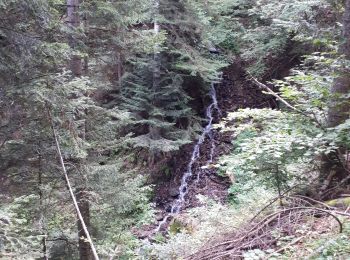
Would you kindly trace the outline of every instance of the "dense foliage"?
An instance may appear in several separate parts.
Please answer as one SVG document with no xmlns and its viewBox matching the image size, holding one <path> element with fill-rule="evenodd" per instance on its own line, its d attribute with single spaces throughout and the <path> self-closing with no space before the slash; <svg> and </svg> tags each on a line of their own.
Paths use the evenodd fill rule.
<svg viewBox="0 0 350 260">
<path fill-rule="evenodd" d="M 128 0 L 124 1 L 86 0 L 0 0 L 0 193 L 0 259 L 91 259 L 91 253 L 64 179 L 62 158 L 85 222 L 102 259 L 174 259 L 194 253 L 213 236 L 231 232 L 228 226 L 241 225 L 258 211 L 260 206 L 276 195 L 283 206 L 283 195 L 291 191 L 321 200 L 332 198 L 347 191 L 349 167 L 350 130 L 349 107 L 349 54 L 346 50 L 347 26 L 348 1 L 270 0 Z M 184 146 L 195 140 L 202 128 L 204 107 L 211 83 L 221 80 L 221 72 L 228 67 L 244 72 L 232 78 L 243 78 L 246 85 L 261 81 L 272 90 L 276 107 L 260 109 L 248 108 L 230 112 L 216 127 L 220 132 L 232 132 L 232 149 L 210 166 L 232 181 L 227 206 L 200 195 L 199 206 L 184 213 L 186 228 L 173 227 L 167 240 L 160 234 L 150 243 L 137 239 L 134 230 L 155 222 L 154 178 L 165 169 L 176 172 L 169 158 L 177 156 Z M 349 255 L 349 246 L 342 235 L 332 235 L 333 244 L 325 243 L 323 237 L 309 244 L 323 257 Z M 259 251 L 244 254 L 248 260 L 259 254 L 266 256 L 267 252 Z M 285 255 L 293 258 L 292 250 Z"/>
</svg>

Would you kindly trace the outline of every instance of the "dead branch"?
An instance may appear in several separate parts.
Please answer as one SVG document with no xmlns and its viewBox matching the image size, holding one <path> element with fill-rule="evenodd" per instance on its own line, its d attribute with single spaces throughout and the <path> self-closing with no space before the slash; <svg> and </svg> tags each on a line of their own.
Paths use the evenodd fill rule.
<svg viewBox="0 0 350 260">
<path fill-rule="evenodd" d="M 59 158 L 62 169 L 66 183 L 69 190 L 70 195 L 77 214 L 87 238 L 88 243 L 89 242 L 92 252 L 94 256 L 95 260 L 99 260 L 99 257 L 96 250 L 88 230 L 80 210 L 75 196 L 69 179 L 65 165 L 61 151 L 57 133 L 54 125 L 52 115 L 50 110 L 48 106 L 47 107 L 47 108 L 49 119 L 51 123 L 51 126 L 58 156 Z"/>
<path fill-rule="evenodd" d="M 284 208 L 265 216 L 262 220 L 247 227 L 244 227 L 232 234 L 228 234 L 224 237 L 222 242 L 216 244 L 208 247 L 203 248 L 197 253 L 191 255 L 185 258 L 189 260 L 224 259 L 242 258 L 242 255 L 245 251 L 257 248 L 262 249 L 274 248 L 278 239 L 273 236 L 273 232 L 277 230 L 282 234 L 294 234 L 301 224 L 304 224 L 305 217 L 309 215 L 314 216 L 319 212 L 330 216 L 334 218 L 338 224 L 340 234 L 343 230 L 343 224 L 336 215 L 344 215 L 350 217 L 350 214 L 342 212 L 333 211 L 329 209 L 324 209 L 311 206 L 295 206 L 297 207 Z M 281 248 L 274 252 L 280 252 L 285 250 L 285 248 Z M 291 245 L 296 243 L 303 238 L 293 241 Z"/>
<path fill-rule="evenodd" d="M 285 246 L 275 251 L 264 258 L 264 260 L 266 259 L 266 260 L 270 258 L 273 254 L 276 254 L 284 251 L 289 248 L 293 245 L 297 243 L 301 240 L 305 238 L 305 236 L 301 236 Z"/>
<path fill-rule="evenodd" d="M 304 114 L 305 114 L 304 112 L 298 109 L 289 103 L 284 99 L 281 97 L 270 88 L 266 85 L 260 82 L 255 78 L 250 75 L 251 81 L 261 89 L 265 90 L 268 93 L 273 96 L 284 104 L 289 108 L 299 113 Z"/>
<path fill-rule="evenodd" d="M 300 195 L 293 195 L 292 197 L 300 198 L 301 199 L 305 201 L 310 201 L 316 203 L 316 205 L 318 204 L 323 206 L 327 208 L 328 209 L 335 209 L 335 207 L 332 207 L 323 202 L 316 200 L 312 198 Z"/>
<path fill-rule="evenodd" d="M 301 110 L 292 105 L 288 102 L 266 85 L 262 83 L 248 73 L 249 76 L 251 81 L 257 86 L 261 89 L 266 91 L 269 94 L 273 96 L 284 104 L 289 108 L 302 115 L 303 115 L 308 118 L 312 121 L 316 123 L 321 129 L 324 129 L 323 125 L 315 118 Z"/>
</svg>

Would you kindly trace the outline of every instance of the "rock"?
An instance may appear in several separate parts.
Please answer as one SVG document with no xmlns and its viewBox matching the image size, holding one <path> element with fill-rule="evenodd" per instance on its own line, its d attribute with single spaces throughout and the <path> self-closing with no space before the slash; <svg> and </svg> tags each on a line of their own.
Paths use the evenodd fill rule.
<svg viewBox="0 0 350 260">
<path fill-rule="evenodd" d="M 0 220 L 2 222 L 4 223 L 2 224 L 9 225 L 11 224 L 10 220 L 5 217 L 1 217 Z"/>
<path fill-rule="evenodd" d="M 173 187 L 169 189 L 169 195 L 172 197 L 177 197 L 180 193 L 178 188 L 177 187 Z"/>
<path fill-rule="evenodd" d="M 153 235 L 155 227 L 151 225 L 145 225 L 139 228 L 133 228 L 131 231 L 136 237 L 140 239 L 144 239 L 150 237 L 152 235 Z"/>
<path fill-rule="evenodd" d="M 170 233 L 175 234 L 179 233 L 183 231 L 187 232 L 188 233 L 193 233 L 197 228 L 199 224 L 193 219 L 185 215 L 179 215 L 175 217 L 177 218 L 172 219 L 169 225 L 169 229 Z"/>
<path fill-rule="evenodd" d="M 149 231 L 140 231 L 137 235 L 138 238 L 140 239 L 144 239 L 148 237 L 153 233 Z"/>
<path fill-rule="evenodd" d="M 74 259 L 74 257 L 72 254 L 71 246 L 69 242 L 71 241 L 66 237 L 59 237 L 59 239 L 52 241 L 48 241 L 48 245 L 50 249 L 49 254 L 49 259 Z"/>
<path fill-rule="evenodd" d="M 342 197 L 344 198 L 339 198 L 331 200 L 325 202 L 328 206 L 335 207 L 349 207 L 350 205 L 350 197 Z"/>
<path fill-rule="evenodd" d="M 162 212 L 159 213 L 155 215 L 157 216 L 155 216 L 157 221 L 160 221 L 164 219 L 164 216 Z"/>
<path fill-rule="evenodd" d="M 210 169 L 208 170 L 212 169 L 215 169 L 219 167 L 221 165 L 217 164 L 209 164 L 201 167 L 202 170 L 205 170 Z"/>
<path fill-rule="evenodd" d="M 210 53 L 215 54 L 219 54 L 220 52 L 217 48 L 213 47 L 210 47 L 209 50 Z"/>
</svg>

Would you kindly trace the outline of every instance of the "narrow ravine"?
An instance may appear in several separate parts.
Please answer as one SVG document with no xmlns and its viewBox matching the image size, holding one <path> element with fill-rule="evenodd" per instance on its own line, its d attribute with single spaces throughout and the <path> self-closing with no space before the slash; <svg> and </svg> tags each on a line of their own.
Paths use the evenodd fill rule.
<svg viewBox="0 0 350 260">
<path fill-rule="evenodd" d="M 159 224 L 155 231 L 157 232 L 168 222 L 169 218 L 177 214 L 179 214 L 184 203 L 189 189 L 189 182 L 191 178 L 194 174 L 193 167 L 195 163 L 199 160 L 201 156 L 200 152 L 200 148 L 208 137 L 211 146 L 210 150 L 209 159 L 206 166 L 212 163 L 216 146 L 214 138 L 212 133 L 213 127 L 214 115 L 215 111 L 219 117 L 222 113 L 219 107 L 217 97 L 216 90 L 216 86 L 221 82 L 214 82 L 214 80 L 211 84 L 209 93 L 211 101 L 206 110 L 206 114 L 207 124 L 204 128 L 197 142 L 194 147 L 186 170 L 182 177 L 180 186 L 179 187 L 179 193 L 178 197 L 172 204 L 170 212 L 164 218 Z M 201 171 L 198 171 L 196 181 L 197 183 L 201 177 Z"/>
</svg>

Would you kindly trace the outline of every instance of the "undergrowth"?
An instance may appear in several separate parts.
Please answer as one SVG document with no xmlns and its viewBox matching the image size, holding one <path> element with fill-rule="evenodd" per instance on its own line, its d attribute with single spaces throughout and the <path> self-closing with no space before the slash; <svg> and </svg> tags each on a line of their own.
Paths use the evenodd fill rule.
<svg viewBox="0 0 350 260">
<path fill-rule="evenodd" d="M 256 186 L 248 191 L 244 194 L 237 195 L 239 199 L 239 203 L 233 203 L 230 205 L 223 205 L 198 194 L 198 198 L 202 205 L 199 207 L 193 208 L 188 211 L 181 214 L 179 221 L 182 225 L 177 234 L 170 234 L 169 239 L 159 239 L 158 243 L 152 243 L 146 242 L 139 254 L 139 259 L 180 259 L 193 253 L 212 241 L 216 236 L 223 236 L 233 230 L 238 228 L 259 211 L 262 205 L 267 203 L 273 196 L 273 192 L 261 186 Z"/>
<path fill-rule="evenodd" d="M 344 228 L 342 233 L 339 233 L 334 220 L 327 218 L 323 218 L 318 221 L 317 225 L 313 231 L 310 231 L 304 234 L 300 234 L 300 238 L 302 238 L 299 243 L 289 247 L 282 253 L 274 259 L 308 259 L 312 260 L 349 259 L 350 251 L 350 245 L 349 241 L 350 231 L 350 223 L 349 219 L 345 218 L 341 218 Z"/>
</svg>

